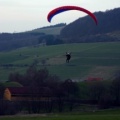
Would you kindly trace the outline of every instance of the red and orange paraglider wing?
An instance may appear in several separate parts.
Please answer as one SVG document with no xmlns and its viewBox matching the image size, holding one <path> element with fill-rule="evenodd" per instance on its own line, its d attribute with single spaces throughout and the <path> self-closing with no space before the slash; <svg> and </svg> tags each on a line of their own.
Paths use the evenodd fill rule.
<svg viewBox="0 0 120 120">
<path fill-rule="evenodd" d="M 49 12 L 49 13 L 47 17 L 48 21 L 51 22 L 52 18 L 56 15 L 62 12 L 64 12 L 70 10 L 77 10 L 87 13 L 95 22 L 97 26 L 97 20 L 94 14 L 87 10 L 81 7 L 75 6 L 62 6 L 57 8 L 56 8 Z"/>
</svg>

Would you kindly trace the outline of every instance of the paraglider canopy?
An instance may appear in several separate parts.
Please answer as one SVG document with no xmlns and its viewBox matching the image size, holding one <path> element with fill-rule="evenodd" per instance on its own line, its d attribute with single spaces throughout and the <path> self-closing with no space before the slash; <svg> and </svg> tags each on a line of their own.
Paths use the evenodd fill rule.
<svg viewBox="0 0 120 120">
<path fill-rule="evenodd" d="M 70 10 L 78 10 L 86 13 L 93 19 L 97 26 L 97 20 L 94 14 L 92 13 L 88 10 L 81 7 L 75 6 L 62 6 L 57 8 L 56 8 L 49 12 L 48 16 L 47 17 L 48 21 L 51 22 L 52 18 L 56 15 L 62 12 L 64 12 Z"/>
</svg>

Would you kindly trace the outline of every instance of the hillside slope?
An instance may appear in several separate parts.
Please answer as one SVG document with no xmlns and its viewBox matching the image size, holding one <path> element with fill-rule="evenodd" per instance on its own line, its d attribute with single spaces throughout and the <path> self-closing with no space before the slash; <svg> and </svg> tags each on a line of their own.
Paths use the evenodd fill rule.
<svg viewBox="0 0 120 120">
<path fill-rule="evenodd" d="M 6 51 L 15 49 L 28 46 L 35 46 L 39 44 L 41 44 L 42 41 L 46 39 L 48 39 L 49 35 L 51 36 L 57 36 L 60 35 L 60 32 L 62 28 L 65 28 L 63 27 L 67 24 L 61 24 L 63 23 L 52 26 L 49 26 L 41 28 L 35 29 L 30 31 L 18 33 L 1 33 L 0 36 L 0 51 Z M 56 37 L 53 39 L 58 38 Z"/>
<path fill-rule="evenodd" d="M 82 18 L 80 18 L 68 25 L 63 29 L 62 29 L 61 33 L 61 37 L 67 41 L 68 42 L 88 42 L 105 41 L 120 41 L 120 12 L 120 8 L 114 8 L 116 9 L 106 11 L 104 12 L 98 12 L 94 13 L 98 21 L 98 25 L 96 26 L 93 20 L 88 16 L 86 16 Z M 114 32 L 114 36 L 113 34 Z"/>
<path fill-rule="evenodd" d="M 67 44 L 50 46 L 32 47 L 27 47 L 15 50 L 8 52 L 0 52 L 0 80 L 8 80 L 9 77 L 8 77 L 10 73 L 15 72 L 19 72 L 20 74 L 24 74 L 26 70 L 31 64 L 35 64 L 38 68 L 38 69 L 46 67 L 50 72 L 52 74 L 54 74 L 58 76 L 63 80 L 70 78 L 74 80 L 84 80 L 88 78 L 89 77 L 99 77 L 104 79 L 102 80 L 109 80 L 113 78 L 115 73 L 119 71 L 120 69 L 120 42 L 116 42 L 106 43 L 102 42 L 104 43 L 83 43 L 77 44 L 79 43 L 73 44 Z M 66 59 L 65 54 L 68 50 L 72 53 L 72 57 L 69 64 L 66 63 Z"/>
<path fill-rule="evenodd" d="M 40 28 L 35 29 L 31 31 L 28 32 L 37 33 L 43 33 L 47 35 L 60 35 L 61 30 L 66 26 L 66 23 L 59 23 L 59 24 L 48 26 L 47 26 Z"/>
</svg>

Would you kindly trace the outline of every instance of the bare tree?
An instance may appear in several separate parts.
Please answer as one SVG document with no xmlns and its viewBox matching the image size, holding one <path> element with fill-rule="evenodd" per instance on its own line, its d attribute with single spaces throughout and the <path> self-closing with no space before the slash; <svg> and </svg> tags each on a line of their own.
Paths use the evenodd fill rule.
<svg viewBox="0 0 120 120">
<path fill-rule="evenodd" d="M 114 99 L 115 98 L 116 105 L 120 105 L 120 76 L 118 76 L 113 80 L 111 88 L 111 92 Z"/>
</svg>

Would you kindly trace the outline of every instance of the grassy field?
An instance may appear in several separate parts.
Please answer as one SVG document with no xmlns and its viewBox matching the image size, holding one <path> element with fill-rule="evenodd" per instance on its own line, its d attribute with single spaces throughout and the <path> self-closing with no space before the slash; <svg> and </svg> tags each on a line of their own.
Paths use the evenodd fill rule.
<svg viewBox="0 0 120 120">
<path fill-rule="evenodd" d="M 51 46 L 31 47 L 26 47 L 11 51 L 7 52 L 0 52 L 0 64 L 3 65 L 7 64 L 22 65 L 31 65 L 32 63 L 37 61 L 37 65 L 38 69 L 42 68 L 47 67 L 51 74 L 55 74 L 59 76 L 63 80 L 69 78 L 76 80 L 83 80 L 88 78 L 86 77 L 101 77 L 106 80 L 111 79 L 116 72 L 120 70 L 120 42 L 108 42 L 106 43 L 82 43 L 57 45 Z M 11 67 L 5 66 L 1 66 L 0 69 L 0 80 L 3 81 L 7 80 L 10 73 L 13 72 L 17 72 L 24 73 L 25 71 L 28 67 L 17 67 L 15 66 Z M 66 51 L 68 51 L 72 52 L 72 57 L 69 64 L 68 65 L 65 61 L 65 55 Z M 44 59 L 45 65 L 41 64 Z"/>
<path fill-rule="evenodd" d="M 120 115 L 79 115 L 73 116 L 67 115 L 65 116 L 57 116 L 43 117 L 10 117 L 0 118 L 2 120 L 119 120 L 120 119 Z"/>
<path fill-rule="evenodd" d="M 113 111 L 103 112 L 105 111 L 101 112 L 97 112 L 89 113 L 90 112 L 86 113 L 70 113 L 54 114 L 37 114 L 35 115 L 36 114 L 32 115 L 20 115 L 10 116 L 0 117 L 1 120 L 120 120 L 120 115 L 119 113 L 120 111 L 118 111 L 114 110 L 116 111 L 111 110 Z"/>
<path fill-rule="evenodd" d="M 56 35 L 60 35 L 60 31 L 65 27 L 63 25 L 62 27 L 58 27 L 48 28 L 36 29 L 31 32 L 39 33 L 42 33 Z"/>
</svg>

